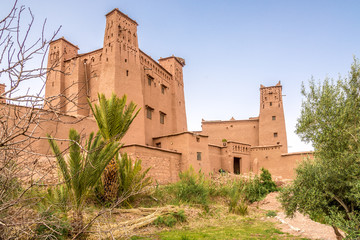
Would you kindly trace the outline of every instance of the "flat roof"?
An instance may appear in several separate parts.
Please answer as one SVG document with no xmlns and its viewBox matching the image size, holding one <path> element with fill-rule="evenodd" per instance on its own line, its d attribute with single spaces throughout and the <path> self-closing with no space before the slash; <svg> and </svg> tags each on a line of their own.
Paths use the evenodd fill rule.
<svg viewBox="0 0 360 240">
<path fill-rule="evenodd" d="M 164 152 L 173 153 L 181 155 L 183 154 L 180 152 L 179 152 L 172 150 L 165 149 L 156 147 L 150 146 L 139 144 L 127 144 L 129 145 L 124 145 L 120 150 L 121 152 L 121 149 L 128 147 L 140 147 L 147 148 L 152 150 L 156 150 Z"/>
<path fill-rule="evenodd" d="M 186 132 L 182 132 L 173 134 L 166 135 L 155 137 L 153 137 L 153 139 L 157 139 L 166 137 L 170 137 L 186 134 L 190 134 L 196 136 L 205 137 L 209 137 L 206 135 L 204 135 L 188 131 L 184 131 Z"/>
<path fill-rule="evenodd" d="M 252 121 L 259 121 L 259 118 L 258 117 L 254 117 L 254 118 L 245 119 L 241 120 L 204 120 L 200 123 L 228 123 L 237 122 Z"/>
</svg>

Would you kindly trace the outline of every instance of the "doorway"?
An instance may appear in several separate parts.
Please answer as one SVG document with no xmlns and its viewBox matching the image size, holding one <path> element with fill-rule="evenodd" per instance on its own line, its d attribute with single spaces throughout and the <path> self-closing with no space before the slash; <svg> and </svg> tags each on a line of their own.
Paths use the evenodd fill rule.
<svg viewBox="0 0 360 240">
<path fill-rule="evenodd" d="M 240 172 L 240 164 L 241 158 L 235 157 L 234 158 L 234 165 L 233 163 L 234 170 L 234 174 L 240 174 L 241 170 Z"/>
</svg>

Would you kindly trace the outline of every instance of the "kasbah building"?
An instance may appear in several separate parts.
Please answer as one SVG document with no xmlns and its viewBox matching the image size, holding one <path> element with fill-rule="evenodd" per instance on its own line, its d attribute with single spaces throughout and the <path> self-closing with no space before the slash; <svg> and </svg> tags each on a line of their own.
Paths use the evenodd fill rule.
<svg viewBox="0 0 360 240">
<path fill-rule="evenodd" d="M 280 82 L 273 86 L 260 86 L 260 112 L 258 117 L 241 120 L 232 119 L 224 121 L 202 121 L 202 131 L 191 132 L 187 130 L 187 123 L 185 106 L 183 72 L 186 60 L 173 56 L 154 60 L 138 47 L 137 22 L 115 8 L 106 15 L 106 27 L 104 37 L 103 48 L 78 55 L 78 47 L 63 38 L 53 41 L 50 46 L 48 61 L 48 67 L 58 60 L 57 71 L 51 72 L 47 77 L 45 97 L 49 98 L 62 94 L 63 97 L 50 103 L 53 106 L 61 106 L 59 112 L 63 119 L 84 119 L 77 124 L 50 123 L 43 126 L 38 134 L 43 135 L 49 133 L 58 138 L 67 138 L 70 127 L 88 135 L 91 131 L 97 131 L 97 126 L 87 103 L 87 98 L 96 103 L 98 93 L 103 93 L 109 98 L 113 92 L 120 96 L 126 94 L 128 100 L 136 103 L 141 110 L 122 141 L 125 145 L 121 150 L 132 157 L 142 159 L 143 168 L 151 167 L 149 174 L 161 184 L 177 181 L 179 172 L 186 170 L 191 166 L 196 171 L 200 170 L 206 174 L 217 172 L 221 169 L 236 174 L 259 173 L 262 167 L 268 169 L 272 175 L 290 179 L 294 177 L 294 169 L 299 161 L 312 152 L 288 153 L 286 130 L 281 86 Z M 39 152 L 50 154 L 49 148 L 45 140 L 40 140 L 36 146 Z M 67 99 L 75 99 L 71 102 L 66 104 Z M 51 106 L 45 105 L 45 109 Z"/>
</svg>

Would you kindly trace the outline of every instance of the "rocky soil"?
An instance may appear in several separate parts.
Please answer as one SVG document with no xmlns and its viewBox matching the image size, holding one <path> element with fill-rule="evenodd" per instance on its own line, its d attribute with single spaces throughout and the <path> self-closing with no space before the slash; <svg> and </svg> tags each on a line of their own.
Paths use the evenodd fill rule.
<svg viewBox="0 0 360 240">
<path fill-rule="evenodd" d="M 259 208 L 265 210 L 270 210 L 277 211 L 277 215 L 274 219 L 274 221 L 277 221 L 282 231 L 289 233 L 293 235 L 313 239 L 332 240 L 336 240 L 336 237 L 332 227 L 312 221 L 311 219 L 299 213 L 295 214 L 294 218 L 287 218 L 284 212 L 281 208 L 281 204 L 277 200 L 278 193 L 274 192 L 269 194 L 265 199 L 258 203 L 257 203 Z"/>
</svg>

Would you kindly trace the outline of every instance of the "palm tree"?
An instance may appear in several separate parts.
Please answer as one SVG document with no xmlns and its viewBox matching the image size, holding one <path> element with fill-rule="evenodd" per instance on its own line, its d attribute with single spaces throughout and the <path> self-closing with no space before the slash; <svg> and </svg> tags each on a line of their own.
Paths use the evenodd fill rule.
<svg viewBox="0 0 360 240">
<path fill-rule="evenodd" d="M 110 99 L 106 99 L 105 94 L 98 94 L 99 105 L 96 104 L 92 105 L 89 99 L 88 100 L 89 105 L 97 123 L 99 131 L 103 138 L 107 142 L 119 142 L 125 135 L 134 119 L 137 115 L 141 109 L 139 109 L 135 112 L 137 105 L 132 102 L 130 104 L 126 105 L 127 98 L 125 94 L 122 98 L 119 98 L 113 93 Z M 105 170 L 103 178 L 105 197 L 106 200 L 111 201 L 115 200 L 117 196 L 118 184 L 117 170 L 115 158 L 108 165 Z"/>
<path fill-rule="evenodd" d="M 98 134 L 94 137 L 94 133 L 91 133 L 84 149 L 80 144 L 80 136 L 75 129 L 70 129 L 69 136 L 70 141 L 69 154 L 66 160 L 56 142 L 51 136 L 48 136 L 50 145 L 55 155 L 68 191 L 70 194 L 70 198 L 73 204 L 74 210 L 73 218 L 72 222 L 74 234 L 78 235 L 83 229 L 83 217 L 82 212 L 86 198 L 93 189 L 108 164 L 118 152 L 121 147 L 119 143 L 115 142 L 105 143 L 100 134 Z"/>
</svg>

